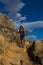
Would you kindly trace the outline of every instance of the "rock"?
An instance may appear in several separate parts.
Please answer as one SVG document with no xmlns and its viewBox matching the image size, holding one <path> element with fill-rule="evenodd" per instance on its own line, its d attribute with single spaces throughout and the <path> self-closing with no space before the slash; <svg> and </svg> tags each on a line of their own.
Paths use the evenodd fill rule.
<svg viewBox="0 0 43 65">
<path fill-rule="evenodd" d="M 0 13 L 0 24 L 6 27 L 8 27 L 12 29 L 14 29 L 14 25 L 10 20 L 9 16 L 8 16 L 5 14 Z"/>
<path fill-rule="evenodd" d="M 43 51 L 42 53 L 43 49 L 43 43 L 40 41 L 35 41 L 37 42 L 33 42 L 31 46 L 27 48 L 28 59 L 29 57 L 30 59 L 33 63 L 34 64 L 38 65 L 37 64 L 43 65 Z"/>
<path fill-rule="evenodd" d="M 35 56 L 39 56 L 41 59 L 43 65 L 43 42 L 41 41 L 36 41 L 35 46 L 35 51 L 34 52 Z"/>
<path fill-rule="evenodd" d="M 31 61 L 30 60 L 27 53 L 27 48 L 31 46 L 32 44 L 28 39 L 24 38 L 24 42 L 25 44 L 24 48 L 19 47 L 18 44 L 20 45 L 20 41 L 21 43 L 20 39 L 20 35 L 16 29 L 15 28 L 13 24 L 10 20 L 10 19 L 7 15 L 0 13 L 0 65 L 33 65 L 33 62 Z M 34 53 L 35 57 L 36 55 L 41 56 L 43 56 L 43 42 L 41 41 L 37 41 L 36 40 Z M 43 59 L 41 58 L 42 63 L 43 61 Z"/>
<path fill-rule="evenodd" d="M 43 54 L 43 42 L 39 41 L 36 41 L 35 46 L 35 54 L 39 56 L 42 56 Z"/>
<path fill-rule="evenodd" d="M 1 13 L 0 16 L 0 65 L 23 65 L 21 64 L 26 65 L 30 64 L 32 63 L 28 60 L 28 56 L 26 52 L 26 46 L 30 45 L 28 46 L 30 46 L 31 43 L 28 43 L 30 42 L 24 39 L 25 43 L 25 47 L 23 48 L 20 47 L 16 44 L 20 44 L 20 35 L 17 30 L 16 31 L 12 22 L 10 22 L 10 20 L 8 16 Z M 22 64 L 21 62 L 22 60 Z"/>
</svg>

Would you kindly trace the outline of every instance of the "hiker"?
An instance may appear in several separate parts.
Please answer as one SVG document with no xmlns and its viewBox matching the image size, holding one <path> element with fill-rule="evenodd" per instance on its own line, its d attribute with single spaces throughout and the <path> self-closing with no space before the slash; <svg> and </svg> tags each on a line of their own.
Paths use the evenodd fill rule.
<svg viewBox="0 0 43 65">
<path fill-rule="evenodd" d="M 21 43 L 22 48 L 24 48 L 24 41 L 25 33 L 24 28 L 25 27 L 21 26 L 19 28 L 20 37 Z"/>
</svg>

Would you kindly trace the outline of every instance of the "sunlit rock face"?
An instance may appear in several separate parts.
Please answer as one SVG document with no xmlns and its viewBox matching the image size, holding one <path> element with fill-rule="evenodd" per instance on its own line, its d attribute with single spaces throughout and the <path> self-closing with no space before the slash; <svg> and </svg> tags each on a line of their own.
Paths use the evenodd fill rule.
<svg viewBox="0 0 43 65">
<path fill-rule="evenodd" d="M 0 13 L 0 24 L 4 26 L 8 27 L 12 29 L 14 29 L 14 27 L 13 23 L 11 23 L 10 19 L 7 15 Z"/>
<path fill-rule="evenodd" d="M 20 41 L 20 35 L 16 29 L 15 28 L 12 22 L 11 22 L 9 17 L 8 16 L 1 13 L 0 16 L 0 65 L 33 65 L 33 63 L 34 62 L 30 61 L 30 59 L 27 53 L 27 48 L 31 47 L 32 43 L 28 40 L 25 38 L 24 40 L 25 44 L 24 48 L 21 48 Z M 43 55 L 43 42 L 41 41 L 36 41 L 35 44 L 35 48 L 34 53 L 35 57 L 36 55 L 41 56 Z M 20 46 L 18 46 L 19 43 Z M 42 61 L 43 63 L 43 58 Z M 36 65 L 37 65 L 37 64 L 36 63 Z"/>
<path fill-rule="evenodd" d="M 41 59 L 43 65 L 43 41 L 36 41 L 35 45 L 35 49 L 34 52 L 35 56 L 39 56 Z"/>
<path fill-rule="evenodd" d="M 5 39 L 3 35 L 0 35 L 0 65 L 21 65 L 21 61 L 20 63 L 21 60 L 23 65 L 29 65 L 27 64 L 32 65 L 31 61 L 28 60 L 28 56 L 26 51 L 26 47 L 22 48 L 16 45 L 16 42 L 10 42 Z"/>
<path fill-rule="evenodd" d="M 42 53 L 43 55 L 43 42 L 41 41 L 36 41 L 35 46 L 35 54 L 39 56 L 41 56 Z"/>
<path fill-rule="evenodd" d="M 10 22 L 10 20 L 8 16 L 1 13 L 0 14 L 0 65 L 22 65 L 20 64 L 27 65 L 32 65 L 32 63 L 28 60 L 28 56 L 26 51 L 26 47 L 31 45 L 31 43 L 28 43 L 30 42 L 24 39 L 25 44 L 24 48 L 19 47 L 18 44 L 20 44 L 20 35 L 17 30 L 16 31 L 12 22 Z M 22 63 L 21 64 L 21 62 L 22 62 Z"/>
</svg>

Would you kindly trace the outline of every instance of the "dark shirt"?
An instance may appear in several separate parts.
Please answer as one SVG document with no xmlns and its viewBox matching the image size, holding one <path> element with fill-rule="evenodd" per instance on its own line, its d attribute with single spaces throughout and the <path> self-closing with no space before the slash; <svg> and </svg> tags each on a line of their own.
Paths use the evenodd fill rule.
<svg viewBox="0 0 43 65">
<path fill-rule="evenodd" d="M 24 32 L 24 31 L 19 30 L 21 31 L 19 31 L 20 35 L 26 34 Z"/>
<path fill-rule="evenodd" d="M 20 35 L 20 39 L 22 40 L 23 39 L 25 35 L 24 31 L 19 31 Z"/>
</svg>

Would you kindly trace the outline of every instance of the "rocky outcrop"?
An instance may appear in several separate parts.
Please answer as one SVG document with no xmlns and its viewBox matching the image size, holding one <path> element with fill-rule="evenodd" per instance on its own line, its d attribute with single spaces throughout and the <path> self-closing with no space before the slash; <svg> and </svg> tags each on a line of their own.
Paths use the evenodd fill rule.
<svg viewBox="0 0 43 65">
<path fill-rule="evenodd" d="M 1 13 L 0 16 L 0 65 L 33 65 L 33 61 L 30 61 L 30 59 L 27 53 L 27 48 L 31 47 L 32 43 L 27 39 L 25 38 L 24 40 L 25 44 L 24 48 L 19 47 L 18 44 L 20 44 L 20 35 L 16 29 L 15 28 L 12 22 L 11 22 L 9 17 L 8 16 Z M 43 49 L 42 51 L 43 47 L 43 42 L 41 41 L 37 41 L 35 44 L 34 55 L 36 56 L 37 55 L 38 56 L 42 56 L 43 55 Z M 32 50 L 31 49 L 31 51 L 32 51 Z M 43 61 L 43 60 L 42 59 L 42 61 Z M 41 55 L 41 54 L 42 54 L 42 55 Z"/>
<path fill-rule="evenodd" d="M 3 26 L 10 27 L 8 28 L 14 29 L 14 25 L 13 24 L 10 20 L 10 18 L 5 14 L 0 13 L 0 24 Z"/>
<path fill-rule="evenodd" d="M 19 47 L 18 44 L 20 44 L 20 35 L 16 29 L 15 31 L 14 25 L 13 25 L 11 21 L 10 23 L 10 20 L 8 16 L 3 14 L 0 14 L 0 65 L 26 65 L 31 63 L 32 64 L 29 60 L 28 62 L 28 56 L 26 52 L 26 47 L 32 45 L 30 44 L 32 43 L 28 43 L 30 42 L 25 39 L 24 42 L 25 40 L 25 47 L 23 48 Z"/>
<path fill-rule="evenodd" d="M 43 54 L 43 42 L 41 41 L 36 41 L 35 46 L 35 54 L 39 56 L 42 56 Z"/>
<path fill-rule="evenodd" d="M 43 41 L 36 41 L 35 45 L 35 49 L 34 52 L 35 56 L 39 56 L 41 59 L 43 65 Z"/>
<path fill-rule="evenodd" d="M 37 64 L 43 65 L 43 42 L 41 41 L 34 41 L 31 46 L 27 48 L 28 59 L 29 57 L 30 59 L 33 63 L 34 64 L 32 65 Z"/>
</svg>

